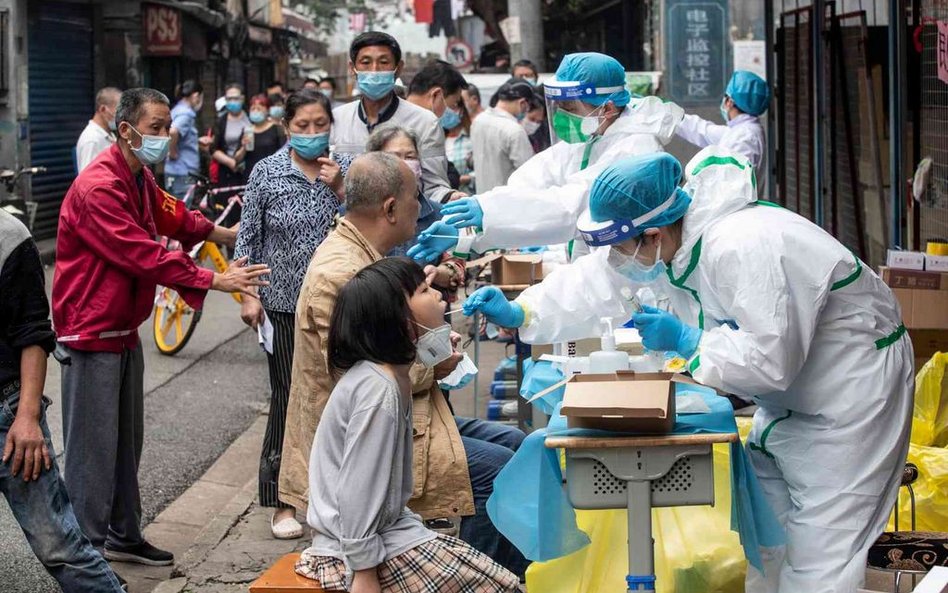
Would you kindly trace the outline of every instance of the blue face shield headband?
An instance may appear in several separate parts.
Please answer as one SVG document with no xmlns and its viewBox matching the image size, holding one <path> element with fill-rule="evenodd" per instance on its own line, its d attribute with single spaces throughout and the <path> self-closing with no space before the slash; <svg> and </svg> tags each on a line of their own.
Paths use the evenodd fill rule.
<svg viewBox="0 0 948 593">
<path fill-rule="evenodd" d="M 675 204 L 677 197 L 677 187 L 668 199 L 654 209 L 634 219 L 620 219 L 597 222 L 593 221 L 589 209 L 582 213 L 577 223 L 577 228 L 584 242 L 591 247 L 597 247 L 610 245 L 622 242 L 640 235 L 647 227 L 647 223 L 657 217 Z"/>
<path fill-rule="evenodd" d="M 590 102 L 590 100 L 599 97 L 604 97 L 611 98 L 612 95 L 620 93 L 625 90 L 625 86 L 599 87 L 577 81 L 562 81 L 553 80 L 544 82 L 544 90 L 546 98 L 553 101 L 562 101 L 573 100 Z"/>
</svg>

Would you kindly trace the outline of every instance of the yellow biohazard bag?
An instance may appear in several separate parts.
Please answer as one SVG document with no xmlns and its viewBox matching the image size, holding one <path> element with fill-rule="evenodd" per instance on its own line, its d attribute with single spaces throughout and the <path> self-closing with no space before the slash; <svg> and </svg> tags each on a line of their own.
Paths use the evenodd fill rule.
<svg viewBox="0 0 948 593">
<path fill-rule="evenodd" d="M 948 353 L 938 352 L 919 371 L 916 377 L 916 385 L 911 440 L 912 444 L 928 447 L 945 447 L 948 443 L 948 392 L 948 383 L 944 382 L 945 370 L 948 363 Z"/>
<path fill-rule="evenodd" d="M 948 361 L 948 353 L 936 353 L 920 370 L 917 375 L 910 449 L 908 455 L 908 462 L 915 464 L 919 470 L 919 477 L 913 484 L 916 500 L 916 529 L 922 531 L 948 532 L 948 441 L 948 382 L 945 378 Z M 911 499 L 906 489 L 900 489 L 899 507 L 900 513 L 899 530 L 906 531 L 911 529 Z M 895 531 L 894 512 L 886 528 Z"/>
<path fill-rule="evenodd" d="M 652 510 L 657 593 L 742 593 L 746 563 L 737 533 L 730 531 L 731 510 L 729 445 L 724 444 L 714 445 L 715 506 L 661 508 Z M 592 544 L 574 554 L 548 562 L 531 564 L 527 572 L 527 591 L 547 593 L 612 593 L 625 590 L 625 578 L 628 573 L 627 514 L 624 510 L 576 511 L 578 527 L 589 534 Z M 745 436 L 747 429 L 739 423 L 740 432 Z"/>
</svg>

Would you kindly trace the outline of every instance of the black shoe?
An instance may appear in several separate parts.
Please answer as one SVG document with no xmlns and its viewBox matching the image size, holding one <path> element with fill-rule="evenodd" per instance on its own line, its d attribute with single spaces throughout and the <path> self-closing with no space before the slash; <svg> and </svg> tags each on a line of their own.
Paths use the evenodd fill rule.
<svg viewBox="0 0 948 593">
<path fill-rule="evenodd" d="M 128 590 L 127 581 L 117 573 L 118 572 L 113 571 L 114 576 L 115 576 L 119 583 L 121 588 L 124 592 Z"/>
<path fill-rule="evenodd" d="M 104 554 L 106 559 L 112 561 L 135 563 L 152 566 L 165 566 L 172 565 L 174 561 L 174 557 L 172 553 L 157 548 L 146 541 L 134 546 L 118 548 L 119 547 L 111 547 L 106 543 Z"/>
</svg>

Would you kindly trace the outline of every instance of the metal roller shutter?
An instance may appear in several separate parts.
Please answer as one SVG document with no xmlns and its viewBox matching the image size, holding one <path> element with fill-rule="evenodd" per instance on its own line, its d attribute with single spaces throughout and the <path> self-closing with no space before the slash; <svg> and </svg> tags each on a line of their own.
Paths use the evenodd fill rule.
<svg viewBox="0 0 948 593">
<path fill-rule="evenodd" d="M 33 231 L 36 239 L 55 237 L 60 205 L 75 176 L 73 154 L 76 141 L 94 112 L 93 47 L 91 12 L 89 6 L 62 2 L 31 2 L 29 8 L 28 50 L 29 54 L 29 130 L 31 145 L 31 165 L 47 167 L 47 172 L 32 180 L 32 199 L 39 203 Z"/>
</svg>

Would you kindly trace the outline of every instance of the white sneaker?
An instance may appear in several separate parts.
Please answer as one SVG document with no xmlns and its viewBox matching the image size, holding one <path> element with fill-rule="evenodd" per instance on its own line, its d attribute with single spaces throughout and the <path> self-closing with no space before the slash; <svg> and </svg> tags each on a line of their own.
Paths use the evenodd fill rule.
<svg viewBox="0 0 948 593">
<path fill-rule="evenodd" d="M 271 532 L 274 538 L 282 540 L 296 539 L 302 537 L 303 533 L 302 525 L 293 517 L 285 518 L 274 524 L 275 514 L 271 518 Z"/>
</svg>

